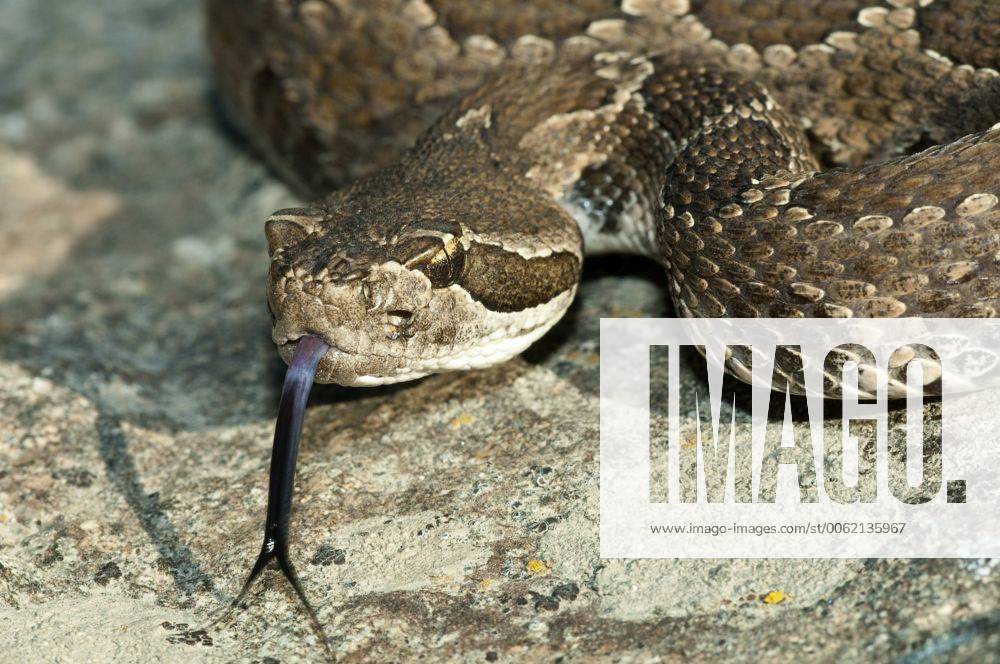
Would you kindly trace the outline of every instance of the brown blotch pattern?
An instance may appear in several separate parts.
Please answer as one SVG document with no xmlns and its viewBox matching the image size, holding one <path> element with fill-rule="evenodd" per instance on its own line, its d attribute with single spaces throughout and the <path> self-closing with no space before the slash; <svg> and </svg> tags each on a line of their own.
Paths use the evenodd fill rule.
<svg viewBox="0 0 1000 664">
<path fill-rule="evenodd" d="M 560 294 L 574 288 L 579 279 L 581 264 L 576 256 L 567 252 L 559 252 L 546 257 L 526 258 L 498 247 L 473 243 L 466 253 L 465 268 L 460 284 L 477 300 L 490 310 L 500 312 L 515 312 L 543 304 Z"/>
</svg>

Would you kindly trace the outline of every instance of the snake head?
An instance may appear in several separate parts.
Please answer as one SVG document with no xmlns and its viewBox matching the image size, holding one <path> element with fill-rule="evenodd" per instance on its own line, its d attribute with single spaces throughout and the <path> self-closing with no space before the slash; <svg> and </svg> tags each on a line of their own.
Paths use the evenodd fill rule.
<svg viewBox="0 0 1000 664">
<path fill-rule="evenodd" d="M 483 240 L 458 218 L 474 218 L 471 213 L 442 215 L 439 210 L 362 207 L 355 205 L 323 204 L 313 208 L 280 210 L 265 225 L 271 257 L 267 298 L 273 321 L 272 336 L 286 362 L 292 357 L 297 340 L 306 334 L 321 337 L 330 347 L 317 368 L 316 381 L 353 385 L 374 385 L 399 382 L 442 371 L 483 367 L 511 358 L 544 333 L 564 313 L 575 293 L 580 264 L 578 253 L 549 251 L 535 259 Z"/>
</svg>

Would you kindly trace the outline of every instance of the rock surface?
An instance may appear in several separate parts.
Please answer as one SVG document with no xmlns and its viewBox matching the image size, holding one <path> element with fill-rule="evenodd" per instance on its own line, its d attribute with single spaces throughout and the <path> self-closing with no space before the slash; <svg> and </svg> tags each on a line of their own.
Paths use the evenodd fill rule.
<svg viewBox="0 0 1000 664">
<path fill-rule="evenodd" d="M 323 655 L 289 589 L 272 574 L 251 596 L 245 609 L 211 623 L 237 590 L 259 544 L 270 440 L 283 367 L 270 342 L 263 290 L 266 255 L 261 222 L 272 210 L 298 202 L 226 129 L 213 105 L 199 8 L 194 0 L 6 0 L 0 4 L 0 384 L 0 651 L 12 661 L 250 661 L 308 661 Z M 762 657 L 998 661 L 1000 646 L 1000 570 L 989 560 L 839 561 L 771 560 L 603 561 L 598 554 L 598 318 L 664 313 L 665 294 L 651 265 L 631 273 L 607 260 L 590 266 L 581 297 L 565 321 L 522 358 L 490 371 L 432 377 L 413 385 L 367 390 L 317 387 L 307 416 L 293 521 L 294 559 L 339 657 L 352 660 L 583 660 L 596 654 L 629 661 Z"/>
</svg>

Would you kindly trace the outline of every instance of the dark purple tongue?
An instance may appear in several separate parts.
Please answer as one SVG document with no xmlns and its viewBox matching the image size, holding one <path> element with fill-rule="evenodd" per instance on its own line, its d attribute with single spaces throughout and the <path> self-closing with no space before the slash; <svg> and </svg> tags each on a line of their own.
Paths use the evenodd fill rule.
<svg viewBox="0 0 1000 664">
<path fill-rule="evenodd" d="M 308 612 L 314 628 L 327 644 L 322 628 L 314 611 L 303 592 L 294 568 L 288 556 L 288 537 L 295 468 L 304 413 L 317 365 L 329 347 L 321 338 L 309 335 L 298 341 L 283 384 L 273 442 L 270 471 L 268 501 L 263 545 L 254 565 L 233 606 L 240 604 L 255 580 L 272 560 L 276 561 L 281 571 Z"/>
</svg>

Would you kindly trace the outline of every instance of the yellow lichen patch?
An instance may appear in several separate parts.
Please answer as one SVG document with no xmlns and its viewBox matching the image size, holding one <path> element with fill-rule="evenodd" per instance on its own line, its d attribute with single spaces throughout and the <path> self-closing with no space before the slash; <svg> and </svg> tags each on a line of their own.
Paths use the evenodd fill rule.
<svg viewBox="0 0 1000 664">
<path fill-rule="evenodd" d="M 488 590 L 494 583 L 493 579 L 485 578 L 480 581 L 480 585 L 482 590 Z"/>
<path fill-rule="evenodd" d="M 784 592 L 779 590 L 774 590 L 767 593 L 761 600 L 766 604 L 773 605 L 781 603 L 787 598 Z"/>
<path fill-rule="evenodd" d="M 698 441 L 697 430 L 689 432 L 683 433 L 681 435 L 680 447 L 687 449 L 693 449 L 697 447 Z"/>
<path fill-rule="evenodd" d="M 458 428 L 462 426 L 468 425 L 472 423 L 476 420 L 475 416 L 469 413 L 462 413 L 456 417 L 450 422 L 450 426 L 454 428 Z"/>
<path fill-rule="evenodd" d="M 544 561 L 537 559 L 532 559 L 526 562 L 526 567 L 527 571 L 532 574 L 545 574 L 551 569 Z"/>
</svg>

